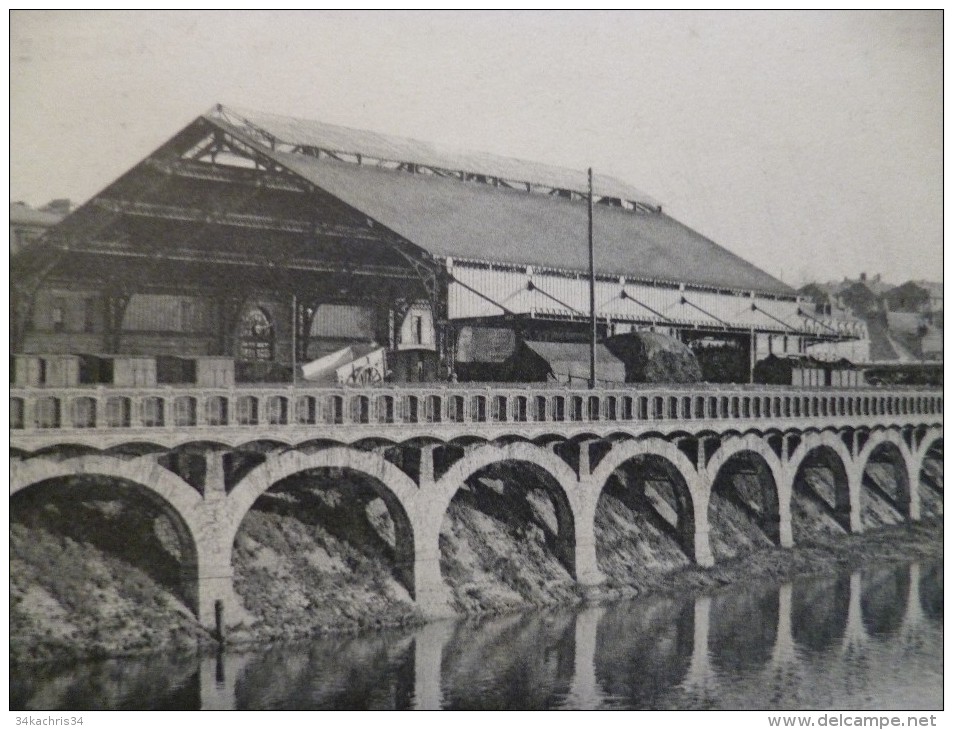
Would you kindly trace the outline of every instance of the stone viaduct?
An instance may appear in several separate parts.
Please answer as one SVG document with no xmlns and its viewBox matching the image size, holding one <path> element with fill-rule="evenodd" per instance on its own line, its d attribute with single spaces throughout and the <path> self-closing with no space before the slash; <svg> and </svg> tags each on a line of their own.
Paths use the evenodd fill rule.
<svg viewBox="0 0 953 730">
<path fill-rule="evenodd" d="M 672 487 L 673 527 L 686 554 L 703 567 L 715 562 L 709 538 L 711 496 L 715 490 L 732 490 L 736 474 L 755 475 L 759 493 L 736 491 L 765 534 L 780 547 L 793 546 L 791 506 L 795 481 L 810 467 L 830 469 L 836 484 L 829 511 L 848 532 L 861 531 L 865 468 L 874 461 L 891 465 L 898 489 L 887 497 L 906 519 L 919 520 L 921 471 L 926 456 L 942 454 L 942 395 L 939 391 L 869 388 L 813 389 L 767 386 L 661 386 L 578 391 L 537 385 L 477 387 L 454 385 L 370 389 L 264 388 L 27 388 L 11 390 L 11 496 L 34 485 L 77 475 L 106 476 L 162 505 L 188 547 L 183 578 L 192 607 L 202 624 L 222 631 L 237 608 L 231 560 L 233 544 L 243 519 L 259 497 L 286 478 L 316 470 L 348 470 L 367 476 L 394 519 L 398 575 L 423 612 L 436 615 L 444 611 L 447 591 L 440 569 L 439 532 L 446 510 L 463 483 L 486 468 L 506 463 L 523 465 L 539 476 L 554 502 L 558 524 L 557 555 L 581 584 L 599 584 L 594 527 L 598 497 L 613 474 L 629 473 L 636 488 L 645 488 L 646 474 L 663 474 Z"/>
</svg>

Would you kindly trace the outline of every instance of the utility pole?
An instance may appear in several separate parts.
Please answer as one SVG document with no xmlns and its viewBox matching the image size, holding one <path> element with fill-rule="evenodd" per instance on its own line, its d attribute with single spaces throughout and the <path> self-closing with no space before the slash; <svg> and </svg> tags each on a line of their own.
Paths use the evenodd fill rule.
<svg viewBox="0 0 953 730">
<path fill-rule="evenodd" d="M 590 317 L 591 325 L 590 348 L 590 371 L 589 388 L 593 390 L 596 386 L 596 350 L 597 324 L 595 298 L 594 246 L 593 241 L 593 172 L 591 166 L 588 170 L 588 184 L 589 188 L 588 203 L 588 244 L 590 291 Z"/>
<path fill-rule="evenodd" d="M 757 354 L 756 353 L 756 344 L 754 326 L 753 323 L 750 329 L 749 350 L 749 383 L 754 384 L 754 372 Z"/>
<path fill-rule="evenodd" d="M 297 382 L 297 375 L 296 371 L 297 365 L 298 334 L 299 318 L 298 306 L 296 294 L 292 294 L 292 304 L 291 308 L 292 312 L 291 320 L 292 328 L 292 382 L 295 386 Z"/>
</svg>

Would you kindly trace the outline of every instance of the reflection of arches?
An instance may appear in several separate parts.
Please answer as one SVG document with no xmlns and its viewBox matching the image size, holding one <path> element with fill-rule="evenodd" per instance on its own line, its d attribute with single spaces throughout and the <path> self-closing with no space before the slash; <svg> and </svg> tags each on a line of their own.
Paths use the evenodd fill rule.
<svg viewBox="0 0 953 730">
<path fill-rule="evenodd" d="M 574 665 L 571 683 L 565 699 L 559 708 L 586 710 L 599 709 L 604 699 L 604 695 L 596 675 L 596 663 L 598 640 L 598 628 L 605 609 L 600 606 L 589 606 L 575 614 L 574 649 Z"/>
<path fill-rule="evenodd" d="M 815 652 L 826 652 L 833 646 L 839 645 L 846 633 L 851 594 L 851 584 L 849 574 L 830 578 L 802 579 L 792 583 L 792 634 L 797 645 L 807 650 Z"/>
<path fill-rule="evenodd" d="M 910 588 L 910 569 L 908 565 L 902 565 L 864 570 L 862 576 L 861 607 L 863 624 L 868 635 L 873 636 L 893 634 L 900 629 L 905 616 Z"/>
<path fill-rule="evenodd" d="M 519 708 L 526 709 L 553 709 L 558 701 L 569 693 L 574 673 L 572 646 L 575 630 L 572 612 L 536 612 L 514 613 L 485 618 L 478 622 L 458 622 L 443 654 L 442 708 L 452 710 L 495 709 Z"/>
<path fill-rule="evenodd" d="M 918 591 L 921 609 L 927 618 L 941 621 L 943 617 L 943 563 L 932 563 L 921 566 L 920 579 Z"/>
<path fill-rule="evenodd" d="M 199 601 L 197 581 L 200 576 L 201 562 L 205 557 L 196 542 L 200 532 L 196 512 L 202 500 L 202 496 L 176 475 L 168 471 L 148 457 L 122 459 L 99 455 L 86 455 L 56 462 L 40 459 L 12 463 L 10 473 L 10 497 L 27 492 L 36 486 L 59 480 L 73 479 L 75 485 L 84 477 L 96 477 L 109 479 L 122 488 L 127 488 L 156 506 L 170 522 L 183 551 L 180 562 L 182 578 L 181 583 L 186 603 L 199 616 Z M 71 485 L 67 482 L 61 487 L 57 485 L 57 492 L 69 493 Z"/>
<path fill-rule="evenodd" d="M 246 360 L 261 361 L 270 361 L 274 359 L 274 344 L 275 336 L 274 325 L 271 317 L 262 307 L 254 307 L 247 310 L 242 317 L 239 328 L 239 357 Z"/>
<path fill-rule="evenodd" d="M 712 664 L 726 671 L 748 670 L 761 668 L 770 661 L 776 644 L 779 619 L 779 595 L 777 587 L 765 587 L 739 588 L 729 591 L 723 591 L 712 598 L 710 617 L 709 648 Z"/>
<path fill-rule="evenodd" d="M 413 509 L 417 487 L 406 474 L 379 455 L 344 447 L 332 447 L 310 454 L 294 451 L 286 452 L 268 460 L 248 473 L 229 494 L 227 523 L 222 529 L 222 547 L 230 553 L 242 521 L 259 497 L 283 480 L 301 473 L 321 469 L 347 469 L 369 477 L 368 484 L 384 502 L 394 522 L 395 554 L 398 573 L 411 595 L 415 596 L 415 537 L 409 514 Z"/>
<path fill-rule="evenodd" d="M 606 611 L 600 620 L 596 638 L 595 671 L 599 686 L 610 696 L 624 698 L 633 709 L 657 709 L 660 700 L 683 682 L 688 676 L 693 657 L 695 626 L 695 602 L 688 597 L 672 598 L 645 599 Z"/>
</svg>

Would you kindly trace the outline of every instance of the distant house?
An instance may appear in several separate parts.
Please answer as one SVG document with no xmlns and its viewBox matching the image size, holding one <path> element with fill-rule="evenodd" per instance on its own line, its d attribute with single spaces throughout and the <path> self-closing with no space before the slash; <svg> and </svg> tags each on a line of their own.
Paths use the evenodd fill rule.
<svg viewBox="0 0 953 730">
<path fill-rule="evenodd" d="M 927 290 L 929 294 L 929 301 L 930 311 L 935 314 L 943 311 L 943 295 L 944 297 L 943 285 L 941 282 L 921 281 L 916 281 L 917 285 Z"/>
<path fill-rule="evenodd" d="M 885 293 L 884 300 L 888 310 L 892 312 L 913 313 L 925 313 L 931 310 L 931 300 L 930 291 L 913 281 L 909 281 Z"/>
<path fill-rule="evenodd" d="M 907 363 L 942 360 L 943 283 L 923 281 L 909 281 L 899 286 L 892 286 L 884 282 L 879 275 L 869 278 L 863 272 L 857 280 L 845 279 L 841 282 L 811 283 L 797 291 L 807 306 L 813 308 L 813 316 L 822 319 L 830 317 L 846 321 L 856 317 L 863 321 L 867 333 L 862 340 L 851 342 L 823 342 L 810 344 L 805 351 L 816 358 L 827 360 L 845 357 L 854 362 Z"/>
<path fill-rule="evenodd" d="M 855 316 L 862 317 L 880 309 L 880 298 L 867 284 L 863 279 L 851 284 L 839 292 L 837 298 L 842 307 L 852 312 Z"/>
<path fill-rule="evenodd" d="M 69 199 L 55 199 L 39 209 L 35 209 L 21 201 L 10 203 L 10 254 L 14 255 L 31 243 L 39 238 L 50 228 L 59 222 L 69 214 L 71 206 Z"/>
</svg>

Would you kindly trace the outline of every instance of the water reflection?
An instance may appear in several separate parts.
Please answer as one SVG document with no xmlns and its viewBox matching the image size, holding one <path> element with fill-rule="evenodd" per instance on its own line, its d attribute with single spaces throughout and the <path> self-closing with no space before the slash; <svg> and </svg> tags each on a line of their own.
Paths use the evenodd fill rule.
<svg viewBox="0 0 953 730">
<path fill-rule="evenodd" d="M 931 564 L 921 569 L 921 580 L 919 590 L 919 597 L 924 614 L 931 619 L 942 620 L 943 612 L 943 564 Z"/>
<path fill-rule="evenodd" d="M 752 586 L 724 592 L 713 597 L 711 611 L 711 627 L 709 631 L 709 650 L 712 662 L 720 672 L 749 670 L 762 667 L 769 662 L 777 634 L 778 618 L 778 588 L 773 586 Z"/>
<path fill-rule="evenodd" d="M 687 597 L 681 600 L 651 599 L 630 603 L 625 610 L 610 610 L 604 616 L 599 627 L 595 661 L 596 673 L 601 686 L 612 696 L 626 697 L 634 708 L 653 707 L 660 695 L 670 688 L 679 684 L 687 675 L 691 663 L 694 646 L 694 601 Z"/>
<path fill-rule="evenodd" d="M 876 636 L 893 634 L 899 630 L 908 606 L 911 582 L 910 577 L 911 569 L 906 566 L 887 566 L 863 571 L 861 581 L 862 585 L 861 604 L 862 616 L 865 629 L 868 634 Z"/>
<path fill-rule="evenodd" d="M 573 674 L 575 649 L 574 612 L 565 611 L 553 613 L 516 614 L 473 622 L 461 622 L 444 652 L 442 678 L 445 709 L 554 709 L 559 703 L 559 698 L 568 693 Z"/>
<path fill-rule="evenodd" d="M 851 594 L 851 582 L 849 574 L 831 577 L 814 578 L 799 581 L 793 588 L 791 622 L 794 641 L 798 647 L 811 652 L 823 652 L 833 644 L 843 640 L 847 627 Z"/>
<path fill-rule="evenodd" d="M 187 656 L 113 660 L 70 667 L 36 667 L 11 673 L 12 709 L 415 709 L 777 708 L 938 709 L 942 702 L 942 564 L 878 567 L 851 574 L 801 580 L 780 586 L 737 586 L 709 595 L 643 599 L 607 606 L 433 623 L 418 629 L 381 631 L 356 637 L 329 637 L 302 644 L 220 654 L 216 657 Z"/>
</svg>

